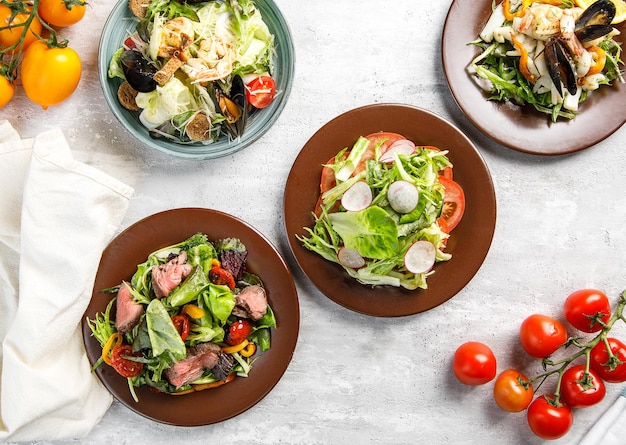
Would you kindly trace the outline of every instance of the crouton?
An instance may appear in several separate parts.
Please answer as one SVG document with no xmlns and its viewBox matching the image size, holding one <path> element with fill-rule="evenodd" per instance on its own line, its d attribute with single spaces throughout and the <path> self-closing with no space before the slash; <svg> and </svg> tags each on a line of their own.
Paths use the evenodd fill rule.
<svg viewBox="0 0 626 445">
<path fill-rule="evenodd" d="M 126 80 L 120 86 L 117 92 L 119 102 L 120 102 L 123 107 L 131 111 L 138 111 L 142 109 L 136 104 L 135 99 L 138 93 Z"/>
<path fill-rule="evenodd" d="M 128 3 L 129 10 L 138 18 L 145 18 L 147 11 L 147 7 L 151 0 L 129 0 Z"/>
<path fill-rule="evenodd" d="M 177 57 L 171 57 L 163 66 L 153 77 L 156 82 L 161 86 L 165 85 L 179 68 L 184 64 Z"/>
<path fill-rule="evenodd" d="M 190 139 L 196 141 L 202 141 L 210 139 L 210 123 L 207 115 L 201 112 L 196 115 L 186 126 L 186 132 Z"/>
</svg>

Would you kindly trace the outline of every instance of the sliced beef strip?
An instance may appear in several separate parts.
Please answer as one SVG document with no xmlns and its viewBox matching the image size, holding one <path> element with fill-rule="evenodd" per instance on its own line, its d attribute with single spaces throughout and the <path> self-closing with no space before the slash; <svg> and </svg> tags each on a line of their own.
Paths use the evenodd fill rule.
<svg viewBox="0 0 626 445">
<path fill-rule="evenodd" d="M 186 264 L 187 258 L 187 253 L 183 250 L 179 255 L 171 259 L 165 264 L 157 266 L 153 266 L 152 271 L 152 283 L 155 295 L 158 299 L 168 296 L 173 289 L 175 288 L 192 272 L 193 268 L 190 264 Z"/>
<path fill-rule="evenodd" d="M 116 305 L 116 314 L 115 323 L 117 331 L 122 334 L 129 332 L 136 325 L 144 311 L 144 307 L 133 299 L 128 283 L 124 282 L 123 281 L 117 294 Z"/>
<path fill-rule="evenodd" d="M 174 364 L 164 372 L 169 382 L 177 388 L 181 387 L 196 380 L 201 377 L 206 369 L 210 369 L 216 377 L 224 380 L 232 367 L 233 359 L 230 355 L 222 353 L 220 347 L 214 343 L 207 342 L 198 344 L 194 347 L 188 349 L 187 357 Z M 228 365 L 228 360 L 231 360 L 230 365 Z"/>
<path fill-rule="evenodd" d="M 256 321 L 262 318 L 267 313 L 267 299 L 265 290 L 262 286 L 257 284 L 243 288 L 235 297 L 235 303 L 236 305 L 232 312 L 234 315 L 245 318 L 249 318 Z"/>
</svg>

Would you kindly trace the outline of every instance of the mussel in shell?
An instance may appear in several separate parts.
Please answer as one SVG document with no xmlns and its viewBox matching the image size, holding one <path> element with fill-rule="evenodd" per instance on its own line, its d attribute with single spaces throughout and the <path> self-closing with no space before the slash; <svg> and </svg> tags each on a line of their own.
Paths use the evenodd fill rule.
<svg viewBox="0 0 626 445">
<path fill-rule="evenodd" d="M 147 60 L 139 51 L 133 50 L 128 50 L 123 52 L 120 60 L 123 71 L 127 81 L 136 91 L 143 92 L 149 92 L 155 90 L 157 85 L 153 75 L 158 71 L 156 67 Z"/>
<path fill-rule="evenodd" d="M 614 4 L 611 0 L 598 0 L 589 6 L 581 15 L 576 22 L 575 29 L 576 37 L 582 42 L 587 42 L 601 37 L 610 33 L 613 28 L 611 24 L 616 14 L 616 8 Z"/>
<path fill-rule="evenodd" d="M 548 71 L 553 82 L 562 97 L 563 95 L 563 85 L 571 95 L 575 95 L 577 92 L 576 68 L 573 61 L 573 57 L 567 45 L 558 37 L 552 37 L 546 43 L 544 51 Z"/>
<path fill-rule="evenodd" d="M 234 138 L 240 137 L 243 133 L 247 121 L 248 113 L 248 104 L 247 102 L 244 83 L 241 77 L 237 75 L 233 77 L 231 88 L 229 94 L 226 94 L 219 86 L 215 85 L 215 99 L 220 111 L 224 116 L 226 120 L 223 125 L 227 132 Z"/>
</svg>

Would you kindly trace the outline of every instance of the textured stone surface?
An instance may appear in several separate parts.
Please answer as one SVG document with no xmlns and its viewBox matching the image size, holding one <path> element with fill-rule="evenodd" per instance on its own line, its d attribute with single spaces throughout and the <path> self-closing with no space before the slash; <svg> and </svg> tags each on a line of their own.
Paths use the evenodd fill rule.
<svg viewBox="0 0 626 445">
<path fill-rule="evenodd" d="M 623 128 L 600 144 L 577 154 L 548 158 L 522 154 L 497 145 L 478 132 L 456 106 L 448 89 L 441 66 L 440 37 L 450 1 L 393 1 L 355 0 L 277 1 L 290 26 L 296 50 L 296 70 L 291 97 L 282 115 L 266 135 L 244 151 L 216 160 L 192 162 L 146 151 L 125 131 L 105 105 L 96 72 L 98 40 L 113 0 L 91 1 L 85 21 L 61 32 L 79 52 L 85 66 L 78 91 L 69 101 L 45 111 L 29 103 L 21 92 L 1 113 L 26 138 L 57 125 L 62 128 L 77 157 L 128 183 L 137 189 L 125 220 L 125 227 L 154 212 L 176 207 L 201 206 L 228 212 L 252 224 L 279 248 L 294 272 L 302 310 L 300 335 L 293 360 L 282 380 L 260 403 L 236 418 L 214 425 L 196 428 L 171 427 L 147 420 L 115 402 L 84 443 L 107 443 L 268 444 L 431 444 L 448 443 L 523 444 L 541 443 L 530 434 L 523 414 L 504 414 L 491 400 L 492 385 L 470 388 L 457 383 L 450 371 L 451 357 L 458 344 L 470 339 L 489 343 L 499 357 L 498 370 L 520 366 L 532 374 L 540 368 L 524 354 L 517 342 L 518 327 L 524 317 L 536 311 L 559 316 L 563 299 L 573 290 L 585 287 L 603 288 L 613 299 L 625 288 L 626 161 L 626 132 Z M 281 218 L 283 188 L 292 163 L 304 144 L 322 125 L 339 114 L 364 104 L 398 102 L 424 107 L 455 123 L 475 142 L 491 170 L 498 202 L 498 219 L 493 244 L 484 265 L 467 287 L 446 304 L 421 315 L 383 320 L 349 312 L 326 298 L 305 279 L 289 252 Z M 577 412 L 572 432 L 555 444 L 575 443 L 616 397 L 621 387 L 613 384 L 601 405 Z"/>
</svg>

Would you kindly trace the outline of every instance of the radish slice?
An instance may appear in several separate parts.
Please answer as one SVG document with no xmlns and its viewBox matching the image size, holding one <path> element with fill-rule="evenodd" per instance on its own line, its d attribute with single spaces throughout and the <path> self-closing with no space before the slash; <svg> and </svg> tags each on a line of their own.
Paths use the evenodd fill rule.
<svg viewBox="0 0 626 445">
<path fill-rule="evenodd" d="M 338 251 L 337 255 L 339 263 L 345 266 L 354 269 L 358 269 L 365 266 L 366 263 L 364 258 L 360 254 L 357 250 L 344 247 L 341 247 Z"/>
<path fill-rule="evenodd" d="M 420 240 L 413 243 L 407 250 L 404 257 L 404 263 L 407 270 L 413 273 L 423 273 L 428 271 L 434 266 L 436 255 L 436 247 L 430 242 L 426 240 Z"/>
<path fill-rule="evenodd" d="M 371 189 L 365 181 L 359 181 L 352 185 L 343 195 L 340 202 L 347 211 L 359 211 L 368 207 L 371 203 L 373 198 Z"/>
<path fill-rule="evenodd" d="M 392 183 L 389 187 L 387 193 L 387 198 L 394 211 L 401 214 L 405 214 L 411 212 L 417 206 L 419 198 L 419 193 L 415 185 L 410 182 L 401 180 Z"/>
<path fill-rule="evenodd" d="M 409 155 L 415 153 L 415 145 L 412 141 L 405 139 L 401 139 L 403 140 L 398 140 L 391 144 L 388 150 L 380 156 L 379 161 L 385 163 L 389 163 L 394 161 L 394 154 L 402 154 Z"/>
</svg>

